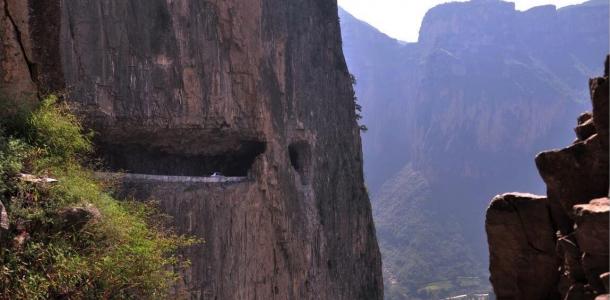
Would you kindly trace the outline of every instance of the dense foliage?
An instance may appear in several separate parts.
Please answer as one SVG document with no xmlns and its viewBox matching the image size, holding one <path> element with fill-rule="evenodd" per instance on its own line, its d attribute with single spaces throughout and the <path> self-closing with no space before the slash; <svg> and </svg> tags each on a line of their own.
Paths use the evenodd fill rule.
<svg viewBox="0 0 610 300">
<path fill-rule="evenodd" d="M 164 298 L 170 287 L 178 277 L 177 271 L 186 266 L 187 262 L 175 252 L 179 249 L 193 244 L 195 240 L 172 233 L 160 220 L 153 205 L 127 201 L 117 201 L 108 192 L 109 186 L 94 179 L 92 171 L 82 166 L 84 158 L 91 153 L 91 134 L 83 134 L 83 129 L 76 117 L 70 114 L 67 105 L 59 103 L 56 97 L 48 97 L 33 111 L 21 110 L 7 118 L 2 119 L 0 125 L 0 199 L 6 208 L 10 222 L 8 230 L 0 228 L 0 299 L 30 299 L 67 298 L 71 299 L 126 298 Z M 86 224 L 67 223 L 64 213 L 75 208 L 91 212 Z M 38 178 L 55 178 L 57 183 L 36 183 L 23 180 L 23 173 L 33 174 Z"/>
</svg>

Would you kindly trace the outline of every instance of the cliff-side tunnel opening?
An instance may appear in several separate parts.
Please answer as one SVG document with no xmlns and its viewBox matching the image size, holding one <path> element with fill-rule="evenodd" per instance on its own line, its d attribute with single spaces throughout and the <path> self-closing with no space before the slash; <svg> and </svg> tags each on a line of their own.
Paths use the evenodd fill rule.
<svg viewBox="0 0 610 300">
<path fill-rule="evenodd" d="M 289 145 L 289 156 L 291 164 L 295 171 L 299 174 L 301 178 L 302 184 L 308 184 L 309 182 L 311 170 L 311 150 L 309 144 L 303 141 L 298 141 L 300 142 L 295 142 Z"/>
<path fill-rule="evenodd" d="M 102 144 L 97 148 L 107 171 L 141 174 L 178 176 L 207 177 L 214 173 L 219 173 L 224 176 L 231 177 L 246 177 L 251 175 L 250 171 L 256 158 L 266 150 L 266 143 L 257 141 L 240 141 L 237 146 L 224 149 L 216 144 L 214 152 L 210 153 L 204 151 L 200 154 L 171 152 L 160 148 L 150 147 L 144 144 Z"/>
</svg>

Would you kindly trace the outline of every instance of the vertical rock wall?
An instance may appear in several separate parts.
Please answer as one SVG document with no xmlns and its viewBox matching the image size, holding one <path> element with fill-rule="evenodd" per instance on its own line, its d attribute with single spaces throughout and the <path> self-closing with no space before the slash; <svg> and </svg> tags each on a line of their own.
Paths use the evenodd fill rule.
<svg viewBox="0 0 610 300">
<path fill-rule="evenodd" d="M 11 105 L 18 99 L 28 102 L 34 101 L 36 96 L 36 87 L 34 83 L 35 79 L 30 69 L 31 68 L 29 58 L 31 54 L 30 48 L 26 41 L 29 41 L 29 29 L 26 22 L 22 20 L 28 15 L 27 5 L 19 1 L 0 0 L 0 76 L 0 96 L 3 101 L 11 101 Z"/>
<path fill-rule="evenodd" d="M 62 89 L 89 126 L 98 132 L 96 141 L 100 156 L 121 155 L 109 169 L 125 169 L 125 158 L 155 157 L 160 165 L 173 165 L 172 171 L 179 175 L 181 166 L 190 161 L 189 172 L 199 164 L 212 166 L 215 159 L 234 162 L 247 170 L 248 181 L 229 184 L 124 181 L 124 191 L 142 199 L 155 198 L 172 217 L 179 231 L 196 235 L 205 240 L 204 244 L 187 251 L 192 263 L 181 289 L 197 299 L 380 299 L 382 295 L 381 264 L 368 197 L 363 183 L 361 146 L 349 76 L 342 52 L 336 2 L 319 0 L 280 1 L 92 0 L 24 1 L 1 0 L 12 10 L 21 10 L 24 27 L 21 39 L 25 49 L 39 49 L 25 65 L 16 30 L 4 24 L 11 24 L 1 15 L 3 39 L 1 61 L 2 87 L 12 91 L 53 90 Z M 247 154 L 251 144 L 259 145 L 254 162 L 234 158 Z M 157 161 L 138 162 L 138 166 L 154 166 Z M 35 75 L 26 71 L 28 66 L 38 66 Z"/>
<path fill-rule="evenodd" d="M 547 198 L 521 194 L 507 194 L 495 197 L 487 211 L 486 224 L 490 254 L 491 281 L 498 299 L 564 299 L 571 300 L 608 298 L 609 240 L 609 220 L 610 202 L 608 198 L 609 188 L 608 137 L 609 93 L 607 57 L 604 76 L 589 80 L 593 110 L 580 116 L 575 131 L 577 138 L 571 145 L 563 149 L 543 152 L 536 157 L 536 165 L 547 186 Z"/>
</svg>

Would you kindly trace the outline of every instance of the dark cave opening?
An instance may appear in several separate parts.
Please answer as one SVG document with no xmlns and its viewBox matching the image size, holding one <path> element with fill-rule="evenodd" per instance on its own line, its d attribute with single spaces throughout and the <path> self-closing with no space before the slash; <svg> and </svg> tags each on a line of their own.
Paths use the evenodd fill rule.
<svg viewBox="0 0 610 300">
<path fill-rule="evenodd" d="M 105 168 L 112 172 L 119 172 L 141 174 L 177 176 L 185 176 L 202 177 L 209 176 L 213 173 L 220 173 L 224 176 L 231 177 L 246 177 L 250 175 L 250 170 L 256 158 L 266 150 L 266 143 L 257 141 L 241 141 L 238 146 L 222 151 L 217 151 L 211 154 L 185 154 L 173 153 L 139 144 L 105 144 L 100 146 L 98 150 Z"/>
<path fill-rule="evenodd" d="M 301 141 L 290 144 L 288 148 L 289 156 L 291 164 L 294 170 L 298 172 L 301 178 L 303 184 L 308 184 L 311 170 L 311 153 L 310 146 L 305 142 Z"/>
</svg>

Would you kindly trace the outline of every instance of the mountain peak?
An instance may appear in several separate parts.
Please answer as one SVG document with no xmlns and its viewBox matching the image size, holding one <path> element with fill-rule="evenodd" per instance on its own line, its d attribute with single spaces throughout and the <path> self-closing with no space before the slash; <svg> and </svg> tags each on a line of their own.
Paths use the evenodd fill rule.
<svg viewBox="0 0 610 300">
<path fill-rule="evenodd" d="M 427 12 L 422 22 L 419 37 L 419 42 L 426 44 L 433 44 L 442 39 L 446 39 L 449 37 L 455 37 L 464 40 L 477 40 L 484 37 L 486 32 L 491 32 L 495 33 L 504 31 L 503 28 L 507 28 L 517 13 L 514 3 L 495 0 L 475 0 L 468 2 L 455 2 L 443 4 L 434 7 Z"/>
</svg>

